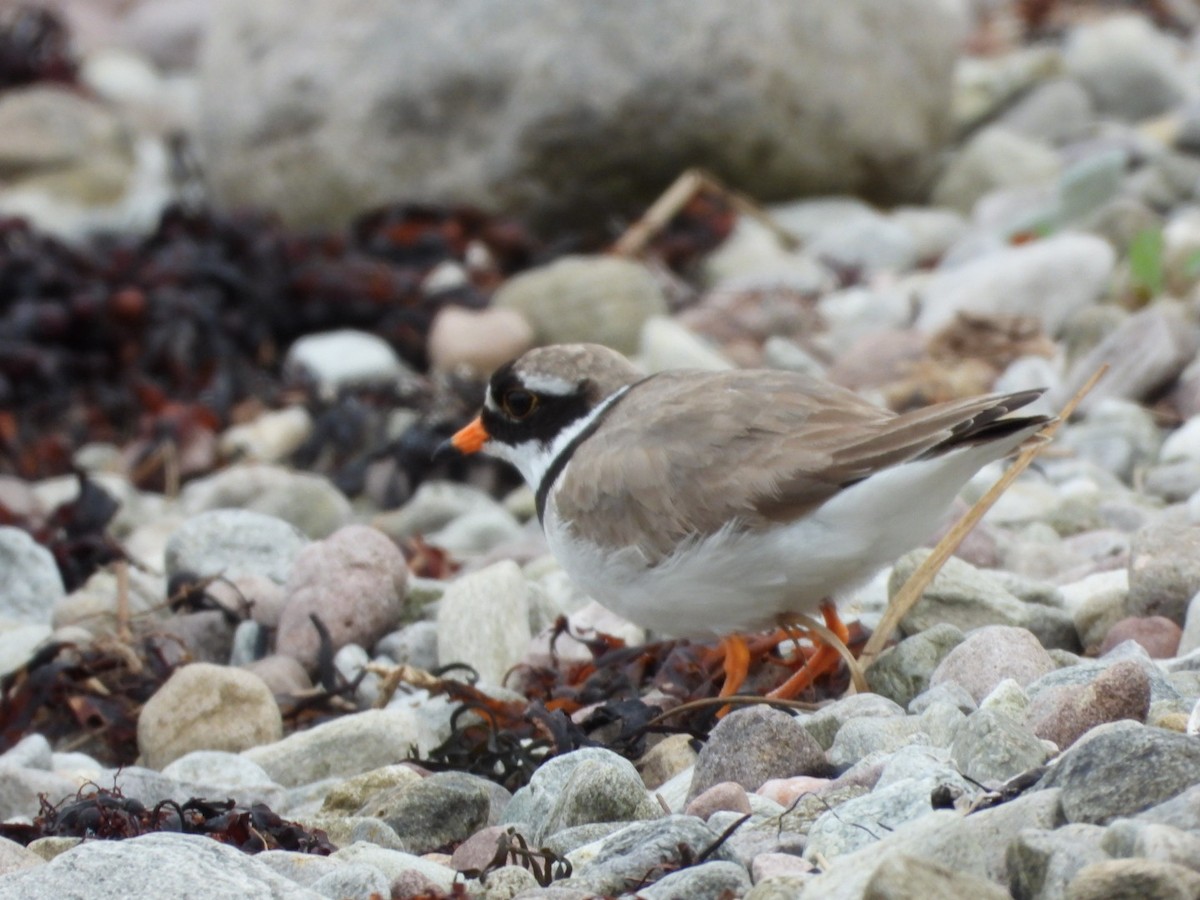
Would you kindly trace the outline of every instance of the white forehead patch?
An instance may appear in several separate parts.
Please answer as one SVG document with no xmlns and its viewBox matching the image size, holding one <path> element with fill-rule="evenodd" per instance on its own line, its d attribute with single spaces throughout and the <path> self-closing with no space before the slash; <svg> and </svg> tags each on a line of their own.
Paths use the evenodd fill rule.
<svg viewBox="0 0 1200 900">
<path fill-rule="evenodd" d="M 560 377 L 544 373 L 530 372 L 522 372 L 519 377 L 522 385 L 528 390 L 538 394 L 561 397 L 569 396 L 577 391 L 577 384 Z"/>
</svg>

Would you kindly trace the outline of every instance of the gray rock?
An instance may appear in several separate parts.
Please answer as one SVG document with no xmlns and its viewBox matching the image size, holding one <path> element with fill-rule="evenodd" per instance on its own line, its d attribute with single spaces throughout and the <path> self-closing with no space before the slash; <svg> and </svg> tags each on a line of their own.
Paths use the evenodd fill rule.
<svg viewBox="0 0 1200 900">
<path fill-rule="evenodd" d="M 1183 625 L 1188 603 L 1200 590 L 1200 526 L 1189 522 L 1182 511 L 1173 508 L 1162 514 L 1157 521 L 1141 529 L 1134 535 L 1129 566 L 1129 594 L 1127 602 L 1127 614 L 1140 616 L 1161 615 Z"/>
<path fill-rule="evenodd" d="M 1067 73 L 1087 89 L 1099 113 L 1135 122 L 1166 112 L 1182 101 L 1186 93 L 1173 61 L 1181 49 L 1177 41 L 1155 30 L 1149 21 L 1139 16 L 1124 15 L 1110 17 L 1074 28 L 1064 48 L 1063 61 Z"/>
<path fill-rule="evenodd" d="M 1000 250 L 951 268 L 942 268 L 927 282 L 921 293 L 921 311 L 916 326 L 929 334 L 952 322 L 959 312 L 1037 316 L 1048 334 L 1055 335 L 1073 312 L 1096 301 L 1105 291 L 1115 263 L 1115 253 L 1104 240 L 1090 235 L 1067 233 L 1022 246 Z"/>
<path fill-rule="evenodd" d="M 46 860 L 37 852 L 6 838 L 0 838 L 0 876 L 24 869 L 43 865 Z M 4 882 L 0 881 L 0 886 Z"/>
<path fill-rule="evenodd" d="M 880 655 L 866 674 L 872 691 L 894 701 L 902 707 L 908 707 L 911 702 L 930 687 L 930 679 L 934 671 L 949 652 L 964 640 L 963 631 L 950 623 L 939 623 L 906 638 Z"/>
<path fill-rule="evenodd" d="M 1090 96 L 1077 82 L 1066 78 L 1055 78 L 1039 84 L 1005 111 L 998 119 L 998 123 L 1009 132 L 1054 145 L 1059 145 L 1085 137 L 1093 122 L 1094 112 Z"/>
<path fill-rule="evenodd" d="M 552 835 L 548 835 L 542 843 L 546 848 L 559 855 L 564 857 L 583 846 L 598 842 L 627 827 L 628 822 L 595 822 L 561 830 Z"/>
<path fill-rule="evenodd" d="M 21 738 L 17 743 L 0 755 L 0 767 L 22 767 L 47 770 L 51 769 L 53 765 L 53 751 L 47 739 L 41 734 L 33 733 Z"/>
<path fill-rule="evenodd" d="M 0 821 L 6 821 L 19 817 L 31 820 L 40 811 L 39 795 L 43 793 L 52 804 L 75 795 L 78 789 L 77 780 L 42 769 L 11 765 L 0 766 Z"/>
<path fill-rule="evenodd" d="M 563 886 L 580 887 L 602 894 L 618 894 L 646 881 L 655 881 L 665 872 L 677 867 L 687 853 L 692 860 L 716 844 L 719 835 L 694 817 L 673 815 L 656 820 L 634 823 L 603 840 L 595 855 L 577 868 L 573 875 Z M 719 846 L 708 858 L 713 861 L 733 862 L 730 851 Z"/>
<path fill-rule="evenodd" d="M 543 836 L 552 835 L 567 828 L 599 822 L 620 822 L 657 817 L 662 810 L 649 799 L 641 778 L 627 761 L 608 758 L 582 759 L 575 765 L 539 830 Z"/>
<path fill-rule="evenodd" d="M 932 198 L 936 205 L 948 207 L 969 215 L 979 200 L 988 194 L 1002 188 L 1024 188 L 1030 185 L 1053 184 L 1059 176 L 1061 164 L 1053 148 L 1044 142 L 1009 130 L 1001 126 L 991 126 L 981 130 L 967 140 L 956 156 L 952 158 L 934 187 Z"/>
<path fill-rule="evenodd" d="M 1030 630 L 1044 646 L 1061 647 L 1068 632 L 1074 646 L 1078 646 L 1071 617 L 1065 610 L 1025 602 L 1014 594 L 996 575 L 976 568 L 956 557 L 951 557 L 900 624 L 900 632 L 908 637 L 943 623 L 951 624 L 964 633 L 988 625 L 1007 625 Z M 888 582 L 889 596 L 893 596 L 931 551 L 919 548 L 902 557 L 894 566 Z"/>
<path fill-rule="evenodd" d="M 1110 856 L 1118 858 L 1143 858 L 1175 863 L 1200 871 L 1200 835 L 1174 826 L 1131 819 L 1117 819 L 1105 829 L 1101 846 Z"/>
<path fill-rule="evenodd" d="M 407 757 L 413 748 L 423 755 L 442 742 L 442 736 L 429 733 L 415 714 L 408 710 L 394 709 L 368 710 L 336 719 L 290 735 L 282 740 L 245 751 L 243 755 L 263 768 L 276 782 L 289 787 L 303 785 L 331 777 L 348 777 L 397 762 Z"/>
<path fill-rule="evenodd" d="M 697 760 L 689 795 L 690 800 L 719 782 L 734 782 L 741 785 L 748 791 L 756 791 L 767 779 L 806 774 L 823 774 L 827 768 L 823 751 L 820 745 L 793 715 L 761 705 L 730 712 L 712 731 Z"/>
<path fill-rule="evenodd" d="M 361 842 L 342 847 L 330 858 L 347 863 L 367 864 L 378 868 L 392 883 L 393 891 L 397 889 L 397 880 L 413 878 L 419 885 L 431 885 L 443 891 L 449 891 L 457 878 L 457 873 L 448 867 L 409 853 Z"/>
<path fill-rule="evenodd" d="M 460 772 L 442 772 L 417 780 L 410 780 L 372 796 L 356 815 L 382 819 L 395 831 L 408 851 L 418 854 L 429 853 L 451 844 L 463 841 L 488 823 L 491 798 L 491 791 L 482 783 L 483 779 Z"/>
<path fill-rule="evenodd" d="M 1020 832 L 1007 849 L 1009 881 L 1014 896 L 1026 898 L 1044 898 L 1064 896 L 1067 885 L 1082 868 L 1110 858 L 1101 845 L 1106 830 L 1100 826 L 1085 824 L 1069 824 L 1055 830 L 1029 829 Z"/>
<path fill-rule="evenodd" d="M 713 861 L 690 867 L 668 874 L 650 886 L 638 891 L 638 895 L 649 900 L 719 900 L 732 896 L 741 896 L 751 888 L 751 879 L 745 867 L 735 862 Z"/>
<path fill-rule="evenodd" d="M 1054 829 L 1063 824 L 1057 791 L 1041 791 L 1024 795 L 1010 802 L 966 816 L 951 810 L 937 810 L 908 823 L 877 842 L 840 858 L 837 865 L 814 880 L 805 890 L 805 900 L 827 897 L 860 897 L 882 863 L 894 858 L 912 857 L 965 875 L 1003 885 L 1007 885 L 1006 849 L 1019 832 L 1026 828 Z"/>
<path fill-rule="evenodd" d="M 920 859 L 901 856 L 890 856 L 877 867 L 865 887 L 863 895 L 864 900 L 959 900 L 968 896 L 975 900 L 1004 900 L 1009 897 L 1007 892 L 989 881 Z"/>
<path fill-rule="evenodd" d="M 947 682 L 934 688 L 927 689 L 912 700 L 908 706 L 908 713 L 919 716 L 935 703 L 945 704 L 955 708 L 968 715 L 979 707 L 972 696 L 961 686 L 951 682 Z"/>
<path fill-rule="evenodd" d="M 837 700 L 806 716 L 800 716 L 799 721 L 824 749 L 831 747 L 838 732 L 844 724 L 852 719 L 861 717 L 880 718 L 904 717 L 904 710 L 894 702 L 876 694 L 866 693 L 853 695 Z"/>
<path fill-rule="evenodd" d="M 600 748 L 585 748 L 552 758 L 540 766 L 531 778 L 529 784 L 518 790 L 501 818 L 502 824 L 522 824 L 530 830 L 529 837 L 537 843 L 549 835 L 547 824 L 552 815 L 565 816 L 575 804 L 575 799 L 563 802 L 577 769 L 586 763 L 591 764 L 588 772 L 576 785 L 589 791 L 598 781 L 605 779 L 620 780 L 632 785 L 635 781 L 640 788 L 641 782 L 632 764 L 611 751 Z M 626 788 L 621 788 L 621 794 L 627 794 Z M 580 821 L 571 824 L 585 824 Z"/>
<path fill-rule="evenodd" d="M 1103 364 L 1110 369 L 1081 403 L 1079 409 L 1084 414 L 1095 410 L 1105 401 L 1111 399 L 1142 401 L 1152 397 L 1176 379 L 1196 354 L 1200 341 L 1196 327 L 1186 316 L 1185 310 L 1160 302 L 1127 318 L 1088 353 L 1074 362 L 1065 381 L 1049 400 L 1057 408 L 1077 392 Z"/>
<path fill-rule="evenodd" d="M 276 741 L 282 736 L 282 717 L 271 691 L 261 679 L 246 670 L 202 663 L 194 663 L 177 669 L 146 703 L 139 716 L 137 732 L 139 753 L 147 766 L 159 769 L 195 750 L 216 750 L 236 752 Z"/>
<path fill-rule="evenodd" d="M 829 764 L 839 771 L 843 771 L 874 753 L 890 753 L 912 744 L 942 746 L 950 746 L 956 730 L 965 718 L 957 708 L 936 702 L 926 709 L 921 715 L 881 719 L 859 718 L 848 721 L 839 730 L 827 754 Z"/>
<path fill-rule="evenodd" d="M 1050 756 L 1050 751 L 1034 734 L 1008 715 L 988 709 L 981 709 L 968 716 L 966 721 L 957 731 L 951 750 L 952 757 L 963 774 L 984 785 L 997 786 L 1022 773 L 1041 765 Z"/>
<path fill-rule="evenodd" d="M 50 551 L 38 543 L 25 531 L 16 527 L 0 526 L 0 570 L 5 573 L 5 587 L 0 605 L 0 616 L 34 624 L 49 624 L 55 604 L 66 594 L 62 578 Z"/>
<path fill-rule="evenodd" d="M 180 757 L 162 768 L 162 776 L 182 782 L 222 785 L 230 789 L 243 787 L 278 788 L 263 768 L 235 753 L 210 750 L 197 750 Z"/>
<path fill-rule="evenodd" d="M 404 851 L 403 843 L 393 830 L 377 818 L 340 815 L 309 814 L 297 817 L 307 828 L 319 828 L 325 832 L 332 843 L 339 847 L 348 847 L 357 843 L 364 843 L 391 850 Z"/>
<path fill-rule="evenodd" d="M 604 344 L 628 355 L 637 352 L 644 323 L 653 316 L 666 315 L 667 309 L 665 297 L 653 275 L 642 264 L 610 256 L 598 257 L 562 257 L 548 265 L 522 273 L 506 281 L 496 293 L 493 304 L 498 308 L 516 310 L 529 321 L 538 344 L 566 343 L 588 341 Z"/>
<path fill-rule="evenodd" d="M 843 3 L 835 10 L 766 0 L 747 15 L 734 14 L 724 2 L 674 2 L 650 7 L 565 9 L 552 0 L 523 3 L 518 13 L 470 0 L 439 8 L 376 1 L 329 5 L 301 18 L 285 3 L 259 3 L 252 14 L 232 2 L 212 16 L 202 59 L 201 148 L 221 203 L 276 208 L 289 222 L 332 225 L 399 195 L 441 202 L 468 202 L 534 217 L 544 224 L 566 220 L 593 228 L 613 215 L 640 214 L 679 172 L 701 164 L 757 198 L 772 199 L 836 192 L 865 192 L 890 202 L 918 194 L 950 127 L 949 94 L 953 68 L 968 23 L 957 5 Z M 863 78 L 827 78 L 853 59 Z M 322 40 L 340 28 L 344 41 Z M 262 91 L 240 91 L 248 83 L 263 84 Z"/>
<path fill-rule="evenodd" d="M 1095 863 L 1082 869 L 1067 887 L 1066 896 L 1070 900 L 1113 900 L 1126 897 L 1141 900 L 1183 900 L 1200 896 L 1200 873 L 1177 864 L 1150 860 L 1122 859 Z"/>
<path fill-rule="evenodd" d="M 874 214 L 855 218 L 842 224 L 823 229 L 805 244 L 806 251 L 836 269 L 858 271 L 868 276 L 881 272 L 905 272 L 912 268 L 918 260 L 916 243 L 906 229 L 883 215 Z"/>
<path fill-rule="evenodd" d="M 421 621 L 408 625 L 381 638 L 375 645 L 375 653 L 388 657 L 397 664 L 407 664 L 430 672 L 438 666 L 437 645 L 437 626 L 435 622 Z"/>
<path fill-rule="evenodd" d="M 290 523 L 310 538 L 318 539 L 326 537 L 350 521 L 352 511 L 348 500 L 328 479 L 308 473 L 292 471 L 283 467 L 264 464 L 245 464 L 231 467 L 209 476 L 190 482 L 180 496 L 182 510 L 189 515 L 217 509 L 238 508 L 262 513 Z"/>
<path fill-rule="evenodd" d="M 516 562 L 506 560 L 458 578 L 449 585 L 441 600 L 437 616 L 438 636 L 437 656 L 441 666 L 464 662 L 473 668 L 485 683 L 500 686 L 510 669 L 523 658 L 532 637 L 529 621 L 529 587 Z"/>
<path fill-rule="evenodd" d="M 115 572 L 98 569 L 81 587 L 62 597 L 54 604 L 52 625 L 57 628 L 78 624 L 97 636 L 114 636 L 117 632 L 118 581 Z M 162 608 L 166 593 L 166 583 L 164 579 L 129 565 L 126 598 L 128 613 L 132 619 L 157 623 L 164 620 L 166 613 Z"/>
<path fill-rule="evenodd" d="M 222 611 L 210 609 L 187 613 L 180 613 L 160 621 L 134 621 L 134 636 L 164 635 L 177 641 L 194 662 L 223 665 L 231 659 L 235 631 L 229 617 Z"/>
<path fill-rule="evenodd" d="M 427 481 L 422 483 L 406 504 L 398 509 L 381 514 L 374 521 L 375 526 L 396 540 L 419 534 L 424 535 L 437 531 L 462 516 L 474 511 L 504 507 L 486 493 L 473 486 L 445 481 Z"/>
<path fill-rule="evenodd" d="M 1144 467 L 1151 465 L 1158 455 L 1161 439 L 1159 429 L 1149 411 L 1137 403 L 1110 397 L 1099 402 L 1089 410 L 1087 418 L 1068 426 L 1060 435 L 1063 444 L 1071 449 L 1074 455 L 1127 482 Z M 1091 510 L 1080 524 L 1086 529 L 1116 524 L 1128 530 L 1132 530 L 1129 524 L 1119 524 L 1109 519 L 1108 514 L 1096 505 L 1094 497 Z M 1061 531 L 1067 522 L 1058 520 L 1051 523 Z M 1075 515 L 1086 511 L 1077 505 Z M 1062 516 L 1069 512 L 1069 508 L 1058 513 Z"/>
<path fill-rule="evenodd" d="M 1126 816 L 1142 811 L 1182 793 L 1197 782 L 1200 769 L 1200 744 L 1188 736 L 1127 722 L 1117 722 L 1097 728 L 1063 754 L 1041 782 L 1042 787 L 1062 789 L 1062 807 L 1068 821 L 1103 824 L 1119 816 Z M 1138 760 L 1138 766 L 1131 768 L 1129 760 Z"/>
<path fill-rule="evenodd" d="M 904 778 L 875 789 L 869 794 L 845 801 L 821 815 L 809 829 L 804 858 L 815 861 L 823 857 L 830 860 L 875 843 L 905 824 L 933 812 L 932 797 L 934 790 L 947 782 L 959 790 L 965 790 L 966 784 L 961 777 L 945 782 L 935 777 L 927 776 L 919 778 Z"/>
<path fill-rule="evenodd" d="M 311 885 L 312 890 L 332 900 L 351 900 L 355 898 L 370 900 L 370 898 L 388 896 L 391 889 L 391 882 L 377 867 L 364 863 L 343 863 L 331 872 L 314 881 Z"/>
<path fill-rule="evenodd" d="M 278 874 L 305 887 L 311 888 L 316 881 L 342 868 L 344 864 L 329 858 L 317 856 L 296 851 L 268 850 L 257 854 L 254 858 L 270 868 Z"/>
<path fill-rule="evenodd" d="M 185 572 L 200 578 L 215 576 L 235 578 L 245 575 L 259 575 L 281 584 L 285 583 L 293 562 L 308 540 L 297 528 L 277 518 L 245 510 L 215 510 L 190 517 L 170 536 L 166 551 L 166 568 L 169 579 Z"/>
<path fill-rule="evenodd" d="M 264 900 L 321 900 L 325 896 L 303 887 L 273 871 L 269 867 L 229 845 L 200 836 L 165 833 L 153 833 L 119 841 L 87 841 L 41 866 L 8 875 L 0 880 L 0 897 L 4 900 L 43 900 L 96 896 L 98 891 L 106 896 L 134 898 L 167 897 L 194 900 L 222 896 Z"/>
<path fill-rule="evenodd" d="M 542 890 L 534 874 L 520 865 L 512 864 L 488 872 L 486 884 L 479 882 L 468 882 L 467 887 L 470 896 L 478 896 L 480 900 L 509 900 L 518 896 L 537 896 Z"/>
<path fill-rule="evenodd" d="M 996 625 L 979 628 L 968 633 L 964 641 L 953 648 L 940 663 L 930 678 L 930 687 L 950 682 L 958 684 L 966 689 L 977 702 L 982 701 L 1001 681 L 1012 678 L 1020 687 L 1057 668 L 1053 660 L 1034 636 L 1026 629 Z"/>
</svg>

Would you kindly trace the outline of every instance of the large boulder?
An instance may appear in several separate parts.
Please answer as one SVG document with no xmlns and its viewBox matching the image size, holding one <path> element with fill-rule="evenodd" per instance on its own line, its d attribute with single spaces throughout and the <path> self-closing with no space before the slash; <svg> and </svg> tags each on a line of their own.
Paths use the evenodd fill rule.
<svg viewBox="0 0 1200 900">
<path fill-rule="evenodd" d="M 822 0 L 808 4 L 785 0 L 658 0 L 654 3 L 612 3 L 605 0 L 306 0 L 218 0 L 202 62 L 202 120 L 200 143 L 216 195 L 227 204 L 265 204 L 296 224 L 337 225 L 359 210 L 394 199 L 467 202 L 528 216 L 539 224 L 603 225 L 611 214 L 638 212 L 682 170 L 701 165 L 755 196 L 768 201 L 808 193 L 854 192 L 882 202 L 908 199 L 926 188 L 937 151 L 948 131 L 952 70 L 966 26 L 962 0 Z"/>
</svg>

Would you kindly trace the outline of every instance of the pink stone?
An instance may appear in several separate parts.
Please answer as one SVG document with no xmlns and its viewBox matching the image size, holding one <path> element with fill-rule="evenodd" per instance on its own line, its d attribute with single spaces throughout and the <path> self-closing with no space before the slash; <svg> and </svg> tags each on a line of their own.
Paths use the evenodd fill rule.
<svg viewBox="0 0 1200 900">
<path fill-rule="evenodd" d="M 797 776 L 783 779 L 771 779 L 762 784 L 755 793 L 776 802 L 786 807 L 790 806 L 800 797 L 806 794 L 820 794 L 832 784 L 831 779 L 808 776 Z"/>
<path fill-rule="evenodd" d="M 704 791 L 688 803 L 685 811 L 687 815 L 695 816 L 705 821 L 716 811 L 729 811 L 741 814 L 750 814 L 751 808 L 745 789 L 740 785 L 733 782 L 720 782 Z"/>
<path fill-rule="evenodd" d="M 1170 659 L 1176 655 L 1182 634 L 1180 626 L 1168 618 L 1161 616 L 1129 617 L 1116 622 L 1107 633 L 1099 650 L 1099 654 L 1103 655 L 1126 640 L 1132 640 L 1142 646 L 1153 659 Z"/>
</svg>

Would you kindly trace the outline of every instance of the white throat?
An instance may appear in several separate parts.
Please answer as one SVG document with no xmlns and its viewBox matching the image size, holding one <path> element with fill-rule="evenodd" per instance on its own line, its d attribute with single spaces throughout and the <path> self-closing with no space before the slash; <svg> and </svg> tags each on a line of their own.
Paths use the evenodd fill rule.
<svg viewBox="0 0 1200 900">
<path fill-rule="evenodd" d="M 578 435 L 587 429 L 605 410 L 628 390 L 628 385 L 612 393 L 588 413 L 572 422 L 561 430 L 548 445 L 533 439 L 512 446 L 489 440 L 482 448 L 487 454 L 505 460 L 516 467 L 530 488 L 536 491 L 554 462 Z"/>
</svg>

